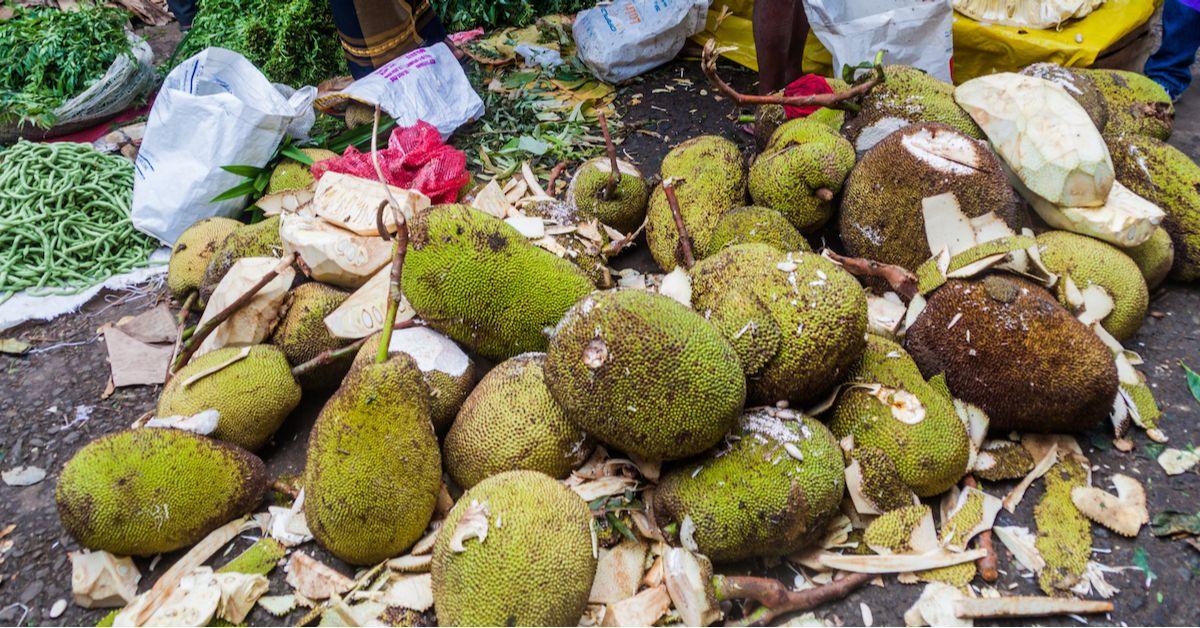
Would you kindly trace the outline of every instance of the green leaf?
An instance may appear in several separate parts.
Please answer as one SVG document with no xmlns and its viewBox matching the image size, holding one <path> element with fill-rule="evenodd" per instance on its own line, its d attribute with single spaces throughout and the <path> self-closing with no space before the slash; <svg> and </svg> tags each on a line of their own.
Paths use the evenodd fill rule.
<svg viewBox="0 0 1200 628">
<path fill-rule="evenodd" d="M 1194 398 L 1198 401 L 1200 401 L 1200 375 L 1189 367 L 1184 362 L 1179 362 L 1185 371 L 1187 384 L 1190 391 Z"/>
<path fill-rule="evenodd" d="M 1137 547 L 1134 552 L 1133 558 L 1133 562 L 1135 566 L 1142 570 L 1146 577 L 1146 586 L 1149 587 L 1153 580 L 1157 578 L 1156 573 L 1150 568 L 1147 553 L 1143 547 Z"/>
<path fill-rule="evenodd" d="M 1150 523 L 1152 532 L 1155 536 L 1164 537 L 1179 534 L 1186 534 L 1200 537 L 1200 512 L 1189 514 L 1177 511 L 1167 510 L 1155 514 Z"/>
<path fill-rule="evenodd" d="M 280 150 L 280 154 L 284 156 L 292 159 L 304 165 L 309 166 L 313 165 L 314 161 L 313 159 L 300 150 L 292 146 L 288 146 Z"/>
<path fill-rule="evenodd" d="M 259 176 L 266 169 L 247 165 L 229 165 L 227 166 L 221 166 L 221 169 L 236 175 L 244 177 L 251 178 Z"/>
<path fill-rule="evenodd" d="M 226 200 L 241 198 L 251 194 L 255 190 L 253 181 L 246 181 L 224 192 L 209 201 L 214 203 Z"/>
<path fill-rule="evenodd" d="M 543 141 L 531 136 L 521 136 L 517 144 L 518 150 L 528 152 L 540 156 L 545 154 L 549 149 L 549 145 Z"/>
<path fill-rule="evenodd" d="M 628 526 L 623 523 L 613 512 L 606 513 L 606 518 L 609 524 L 626 538 L 633 542 L 638 542 L 637 538 L 633 533 Z"/>
</svg>

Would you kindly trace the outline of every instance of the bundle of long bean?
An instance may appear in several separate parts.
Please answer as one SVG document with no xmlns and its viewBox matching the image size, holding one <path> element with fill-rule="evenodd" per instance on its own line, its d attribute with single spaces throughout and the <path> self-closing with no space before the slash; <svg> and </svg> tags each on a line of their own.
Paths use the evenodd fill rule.
<svg viewBox="0 0 1200 628">
<path fill-rule="evenodd" d="M 38 295 L 76 293 L 110 277 L 145 265 L 157 242 L 135 230 L 130 219 L 133 179 L 133 165 L 121 157 L 102 154 L 86 144 L 62 143 L 40 144 L 23 141 L 0 153 L 0 303 L 22 289 Z"/>
</svg>

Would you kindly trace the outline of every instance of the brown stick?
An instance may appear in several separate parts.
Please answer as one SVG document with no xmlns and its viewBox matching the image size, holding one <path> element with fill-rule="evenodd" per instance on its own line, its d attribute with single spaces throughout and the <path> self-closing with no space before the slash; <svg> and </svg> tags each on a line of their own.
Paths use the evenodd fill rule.
<svg viewBox="0 0 1200 628">
<path fill-rule="evenodd" d="M 989 529 L 981 532 L 977 537 L 975 543 L 976 548 L 984 550 L 987 554 L 976 561 L 976 566 L 985 582 L 994 583 L 999 579 L 997 556 L 992 539 L 992 533 Z M 974 488 L 978 486 L 974 477 L 968 474 L 963 481 L 965 487 Z"/>
<path fill-rule="evenodd" d="M 611 257 L 617 255 L 630 245 L 645 228 L 648 221 L 644 219 L 637 229 L 626 235 L 620 240 L 612 242 L 603 250 L 603 254 L 607 257 Z"/>
<path fill-rule="evenodd" d="M 839 109 L 847 108 L 845 103 L 867 92 L 884 79 L 883 68 L 879 64 L 873 67 L 874 76 L 842 93 L 832 94 L 820 94 L 804 96 L 762 95 L 748 95 L 740 93 L 718 76 L 716 68 L 717 53 L 715 38 L 709 40 L 705 45 L 701 63 L 703 71 L 711 84 L 740 105 L 749 106 L 772 104 L 797 107 L 818 106 Z"/>
<path fill-rule="evenodd" d="M 195 304 L 198 299 L 198 291 L 191 291 L 183 303 L 180 311 L 176 318 L 176 338 L 173 344 L 173 350 L 171 356 L 171 360 L 168 362 L 164 379 L 164 385 L 170 382 L 173 374 L 173 366 L 176 358 L 184 341 L 184 335 L 190 308 Z"/>
<path fill-rule="evenodd" d="M 610 171 L 609 180 L 602 192 L 602 200 L 610 200 L 615 193 L 618 185 L 620 175 L 615 144 L 613 143 L 605 114 L 601 111 L 598 115 L 598 121 L 602 131 L 606 146 L 606 150 L 610 161 Z"/>
<path fill-rule="evenodd" d="M 280 480 L 276 479 L 271 486 L 272 490 L 290 496 L 293 500 L 299 498 L 299 491 L 293 487 Z"/>
<path fill-rule="evenodd" d="M 663 181 L 662 186 L 673 215 L 679 236 L 677 251 L 677 261 L 681 263 L 687 271 L 695 265 L 695 259 L 693 254 L 692 241 L 683 219 L 677 198 L 674 189 L 676 182 L 682 180 L 671 177 Z"/>
<path fill-rule="evenodd" d="M 299 377 L 328 364 L 334 363 L 340 359 L 357 352 L 366 342 L 370 336 L 356 340 L 343 347 L 325 351 L 310 360 L 295 366 L 291 370 L 294 377 Z M 413 319 L 401 321 L 392 326 L 394 331 L 419 326 L 424 326 L 424 322 Z"/>
<path fill-rule="evenodd" d="M 555 189 L 555 185 L 558 179 L 567 166 L 566 162 L 558 162 L 552 169 L 549 174 L 548 182 L 545 190 L 553 197 L 557 198 L 557 193 Z"/>
<path fill-rule="evenodd" d="M 846 270 L 857 277 L 874 277 L 883 279 L 888 282 L 891 288 L 907 301 L 911 301 L 919 292 L 917 286 L 917 278 L 913 273 L 901 267 L 887 264 L 863 258 L 854 258 L 840 255 L 829 249 L 824 249 L 823 254 L 832 261 L 842 266 Z"/>
<path fill-rule="evenodd" d="M 278 264 L 232 303 L 202 325 L 195 331 L 178 356 L 173 365 L 172 372 L 177 371 L 188 362 L 202 343 L 217 327 L 228 319 L 257 295 L 263 288 L 294 263 L 296 255 L 292 254 L 281 259 Z"/>
<path fill-rule="evenodd" d="M 787 613 L 809 610 L 827 602 L 840 599 L 874 578 L 875 574 L 851 573 L 841 579 L 822 586 L 802 591 L 791 590 L 780 581 L 769 578 L 745 576 L 715 576 L 712 583 L 718 600 L 737 599 L 750 599 L 763 605 L 739 621 L 727 625 L 752 626 L 768 625 L 776 616 Z"/>
</svg>

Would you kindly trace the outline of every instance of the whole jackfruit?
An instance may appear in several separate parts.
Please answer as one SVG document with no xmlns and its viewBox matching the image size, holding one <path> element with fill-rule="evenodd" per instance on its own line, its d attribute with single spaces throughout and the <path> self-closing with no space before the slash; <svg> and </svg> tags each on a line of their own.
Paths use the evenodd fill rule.
<svg viewBox="0 0 1200 628">
<path fill-rule="evenodd" d="M 189 416 L 208 410 L 216 410 L 219 416 L 216 429 L 209 435 L 213 438 L 231 443 L 252 451 L 263 447 L 301 400 L 301 388 L 292 375 L 291 368 L 283 351 L 272 345 L 256 345 L 249 348 L 245 356 L 240 357 L 247 347 L 226 347 L 198 356 L 176 372 L 159 397 L 156 412 L 158 417 Z"/>
<path fill-rule="evenodd" d="M 733 246 L 699 262 L 692 272 L 692 308 L 707 318 L 732 345 L 748 378 L 749 398 L 758 403 L 774 403 L 785 399 L 797 404 L 811 403 L 827 392 L 861 355 L 867 324 L 867 298 L 860 284 L 846 271 L 816 253 L 781 252 L 763 243 Z"/>
<path fill-rule="evenodd" d="M 468 489 L 487 477 L 506 471 L 522 469 L 542 472 L 554 478 L 563 478 L 586 460 L 592 449 L 591 441 L 580 429 L 567 420 L 562 410 L 551 396 L 544 375 L 545 353 L 530 353 L 512 358 L 498 365 L 484 377 L 470 394 L 446 436 L 443 448 L 447 470 L 461 488 Z"/>
<path fill-rule="evenodd" d="M 1118 180 L 1132 191 L 1159 206 L 1165 213 L 1162 225 L 1169 234 L 1174 247 L 1174 262 L 1171 273 L 1173 279 L 1190 282 L 1200 278 L 1200 167 L 1186 154 L 1171 145 L 1153 138 L 1128 133 L 1107 138 Z"/>
<path fill-rule="evenodd" d="M 203 306 L 229 269 L 240 259 L 247 257 L 278 257 L 283 248 L 279 233 L 280 219 L 277 215 L 257 223 L 241 226 L 228 235 L 213 254 L 205 270 L 199 287 L 200 294 L 199 305 Z"/>
<path fill-rule="evenodd" d="M 824 534 L 826 523 L 836 514 L 844 492 L 843 459 L 836 440 L 822 423 L 792 411 L 761 408 L 746 411 L 722 448 L 710 456 L 697 458 L 666 472 L 654 494 L 654 514 L 661 528 L 673 523 L 683 529 L 688 518 L 695 527 L 692 536 L 701 553 L 719 563 L 759 556 L 779 556 L 798 551 Z"/>
<path fill-rule="evenodd" d="M 741 244 L 760 243 L 767 244 L 780 251 L 794 251 L 811 252 L 811 246 L 794 226 L 781 213 L 769 208 L 753 206 L 733 208 L 722 214 L 716 224 L 703 257 L 714 254 L 725 248 Z"/>
<path fill-rule="evenodd" d="M 576 626 L 586 607 L 598 563 L 593 555 L 591 531 L 592 516 L 585 502 L 569 489 L 548 476 L 534 471 L 511 471 L 487 478 L 463 494 L 448 515 L 434 547 L 431 572 L 434 601 L 439 625 Z"/>
<path fill-rule="evenodd" d="M 977 280 L 951 280 L 927 297 L 927 304 L 908 331 L 904 345 L 927 378 L 943 372 L 953 397 L 978 406 L 988 415 L 992 429 L 1053 433 L 1081 431 L 1108 417 L 1119 385 L 1113 354 L 1094 332 L 1065 310 L 1049 292 L 1030 281 L 994 273 Z"/>
<path fill-rule="evenodd" d="M 1134 72 L 1109 69 L 1081 69 L 1076 71 L 1091 78 L 1105 102 L 1108 113 L 1108 122 L 1103 130 L 1105 134 L 1116 135 L 1127 133 L 1135 133 L 1165 141 L 1170 135 L 1173 127 L 1175 111 L 1168 93 L 1157 83 L 1145 76 Z"/>
<path fill-rule="evenodd" d="M 1086 236 L 1064 231 L 1051 231 L 1037 235 L 1040 257 L 1046 268 L 1060 277 L 1055 287 L 1060 303 L 1070 308 L 1067 292 L 1069 279 L 1081 292 L 1093 285 L 1099 286 L 1113 301 L 1113 310 L 1100 324 L 1119 341 L 1131 338 L 1141 326 L 1147 313 L 1149 293 L 1145 280 L 1136 263 L 1125 253 L 1109 244 Z"/>
<path fill-rule="evenodd" d="M 688 140 L 672 149 L 664 158 L 661 168 L 661 175 L 664 181 L 671 178 L 680 179 L 674 188 L 684 224 L 692 241 L 694 252 L 706 251 L 713 230 L 721 215 L 727 210 L 744 204 L 746 192 L 746 176 L 740 151 L 732 141 L 716 136 L 702 136 Z M 669 204 L 660 185 L 652 192 L 647 212 L 646 238 L 650 252 L 661 269 L 667 273 L 680 263 L 679 233 Z"/>
<path fill-rule="evenodd" d="M 548 387 L 570 421 L 589 434 L 624 451 L 651 460 L 676 459 L 697 454 L 715 445 L 734 424 L 745 402 L 746 383 L 735 352 L 718 330 L 696 313 L 668 297 L 632 289 L 593 293 L 576 304 L 562 319 L 549 345 L 545 368 Z"/>
<path fill-rule="evenodd" d="M 450 427 L 467 397 L 475 384 L 476 370 L 475 362 L 451 339 L 431 329 L 423 327 L 393 330 L 389 345 L 389 357 L 402 353 L 414 359 L 428 390 L 431 420 L 437 432 L 443 433 Z M 375 362 L 381 337 L 377 332 L 360 348 L 353 361 L 353 370 Z"/>
<path fill-rule="evenodd" d="M 851 255 L 915 270 L 935 253 L 929 249 L 923 209 L 924 198 L 952 192 L 967 218 L 976 218 L 992 212 L 1016 232 L 1028 221 L 1020 199 L 1009 183 L 998 159 L 986 144 L 943 125 L 923 124 L 910 126 L 890 135 L 864 154 L 849 176 L 843 192 L 839 229 L 840 236 Z"/>
<path fill-rule="evenodd" d="M 1162 284 L 1168 276 L 1174 263 L 1174 247 L 1169 233 L 1162 226 L 1154 231 L 1149 239 L 1141 245 L 1123 250 L 1137 265 L 1147 284 L 1148 289 L 1153 290 Z"/>
<path fill-rule="evenodd" d="M 567 191 L 568 202 L 574 203 L 585 220 L 594 218 L 620 231 L 628 233 L 636 229 L 643 221 L 649 194 L 647 183 L 636 166 L 618 159 L 618 171 L 617 184 L 611 196 L 606 196 L 612 168 L 608 157 L 598 157 L 585 162 L 576 172 Z"/>
<path fill-rule="evenodd" d="M 284 306 L 284 312 L 272 334 L 271 343 L 279 348 L 292 366 L 297 366 L 315 358 L 323 352 L 337 349 L 348 345 L 349 341 L 333 336 L 323 320 L 349 297 L 349 293 L 325 284 L 311 282 L 300 285 L 291 291 Z M 301 386 L 305 390 L 329 390 L 337 387 L 350 366 L 350 358 L 344 358 L 319 367 L 297 378 Z"/>
<path fill-rule="evenodd" d="M 183 232 L 173 246 L 167 273 L 167 285 L 173 295 L 178 299 L 183 299 L 190 293 L 199 289 L 206 269 L 210 260 L 218 248 L 231 233 L 243 225 L 239 221 L 222 217 L 214 217 L 200 220 L 189 227 Z"/>
<path fill-rule="evenodd" d="M 954 485 L 966 474 L 970 455 L 970 441 L 964 424 L 957 414 L 952 401 L 926 382 L 916 364 L 898 343 L 869 334 L 866 350 L 849 375 L 827 421 L 832 432 L 839 439 L 852 438 L 851 454 L 864 468 L 874 463 L 873 456 L 854 456 L 853 450 L 860 448 L 877 451 L 890 461 L 900 480 L 918 496 L 927 497 L 942 493 Z M 872 486 L 864 486 L 864 493 L 872 494 Z"/>
<path fill-rule="evenodd" d="M 57 484 L 55 496 L 61 522 L 66 530 L 85 547 L 121 555 L 148 556 L 172 551 L 197 543 L 212 530 L 254 509 L 262 499 L 269 481 L 262 460 L 243 449 L 183 430 L 142 428 L 105 435 L 85 445 L 64 465 Z"/>
<path fill-rule="evenodd" d="M 554 326 L 570 306 L 593 289 L 592 281 L 575 265 L 529 243 L 528 239 L 507 223 L 464 205 L 437 205 L 415 216 L 412 237 L 403 272 L 404 292 L 417 314 L 433 328 L 489 359 L 500 360 L 526 352 L 546 350 L 546 331 Z"/>
<path fill-rule="evenodd" d="M 441 485 L 441 455 L 430 418 L 427 390 L 415 361 L 406 354 L 398 354 L 382 364 L 370 364 L 354 370 L 320 412 L 311 432 L 306 458 L 304 511 L 309 528 L 320 545 L 349 564 L 372 564 L 403 553 L 422 536 L 432 516 Z"/>
<path fill-rule="evenodd" d="M 314 178 L 311 172 L 311 167 L 292 159 L 285 159 L 272 171 L 266 193 L 271 194 L 288 191 L 307 188 L 314 183 Z M 299 150 L 315 162 L 337 157 L 336 153 L 327 150 L 315 148 L 303 148 Z"/>
<path fill-rule="evenodd" d="M 1092 120 L 1098 130 L 1103 133 L 1108 122 L 1108 111 L 1107 102 L 1092 77 L 1085 73 L 1053 63 L 1034 63 L 1024 68 L 1020 73 L 1026 75 L 1044 79 L 1060 86 L 1082 106 Z"/>
<path fill-rule="evenodd" d="M 885 80 L 864 95 L 859 113 L 845 122 L 843 133 L 854 145 L 857 152 L 863 152 L 898 129 L 911 124 L 932 123 L 945 124 L 974 139 L 985 139 L 982 131 L 971 118 L 953 99 L 954 86 L 939 80 L 916 68 L 898 65 L 884 67 Z"/>
<path fill-rule="evenodd" d="M 779 211 L 801 232 L 811 232 L 823 226 L 834 213 L 833 196 L 840 191 L 847 175 L 854 166 L 855 152 L 851 144 L 827 126 L 808 119 L 796 119 L 786 123 L 775 132 L 766 151 L 756 159 L 749 170 L 749 192 L 755 203 Z"/>
<path fill-rule="evenodd" d="M 1061 457 L 1044 475 L 1045 493 L 1034 509 L 1034 518 L 1037 528 L 1036 547 L 1046 564 L 1038 576 L 1039 585 L 1047 595 L 1071 595 L 1070 589 L 1080 581 L 1092 551 L 1091 523 L 1076 507 L 1071 498 L 1072 489 L 1089 485 L 1090 473 L 1085 460 L 1069 454 Z"/>
</svg>

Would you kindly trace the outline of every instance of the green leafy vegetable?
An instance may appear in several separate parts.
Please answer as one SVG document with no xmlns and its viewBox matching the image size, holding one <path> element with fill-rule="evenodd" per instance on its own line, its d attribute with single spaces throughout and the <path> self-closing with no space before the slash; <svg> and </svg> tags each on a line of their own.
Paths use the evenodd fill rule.
<svg viewBox="0 0 1200 628">
<path fill-rule="evenodd" d="M 526 26 L 539 17 L 545 15 L 576 12 L 596 5 L 596 0 L 494 0 L 483 2 L 476 0 L 432 0 L 432 5 L 448 30 L 455 31 L 482 27 L 488 30 L 495 28 L 509 26 Z"/>
</svg>

